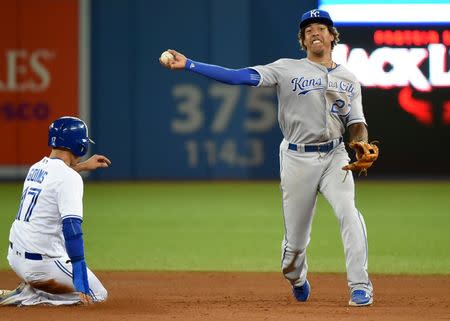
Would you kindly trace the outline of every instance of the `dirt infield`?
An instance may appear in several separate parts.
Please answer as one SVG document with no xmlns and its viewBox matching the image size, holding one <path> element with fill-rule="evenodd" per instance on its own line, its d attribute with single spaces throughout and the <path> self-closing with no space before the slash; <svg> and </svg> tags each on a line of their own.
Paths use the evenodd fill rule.
<svg viewBox="0 0 450 321">
<path fill-rule="evenodd" d="M 0 321 L 70 321 L 74 320 L 81 321 L 91 320 L 102 321 L 129 320 L 133 321 L 148 320 L 231 320 L 235 321 L 262 320 L 381 320 L 385 321 L 396 320 L 450 320 L 450 276 L 382 276 L 372 275 L 375 292 L 375 304 L 370 307 L 351 308 L 347 306 L 348 296 L 345 274 L 324 274 L 310 273 L 309 278 L 312 289 L 310 300 L 306 303 L 296 302 L 291 295 L 289 286 L 279 273 L 161 272 L 98 272 L 97 274 L 109 291 L 108 302 L 87 307 L 0 307 Z M 0 272 L 1 288 L 14 288 L 19 281 L 13 272 Z"/>
</svg>

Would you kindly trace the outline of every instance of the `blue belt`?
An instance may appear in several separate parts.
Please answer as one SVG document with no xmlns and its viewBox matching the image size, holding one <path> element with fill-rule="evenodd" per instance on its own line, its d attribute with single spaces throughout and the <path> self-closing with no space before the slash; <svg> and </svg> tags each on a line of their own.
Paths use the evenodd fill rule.
<svg viewBox="0 0 450 321">
<path fill-rule="evenodd" d="M 26 259 L 33 260 L 43 260 L 43 258 L 41 254 L 36 253 L 24 252 L 24 255 Z M 10 243 L 10 247 L 13 251 L 13 244 L 12 242 L 8 242 Z M 17 253 L 21 253 L 19 252 L 17 251 Z"/>
<path fill-rule="evenodd" d="M 343 137 L 340 137 L 338 142 L 335 147 L 334 144 L 334 140 L 331 141 L 327 143 L 319 144 L 309 144 L 303 145 L 304 151 L 307 152 L 321 152 L 326 153 L 332 150 L 343 141 Z M 300 149 L 297 144 L 295 144 L 289 143 L 288 148 L 289 149 L 294 151 L 298 151 Z"/>
</svg>

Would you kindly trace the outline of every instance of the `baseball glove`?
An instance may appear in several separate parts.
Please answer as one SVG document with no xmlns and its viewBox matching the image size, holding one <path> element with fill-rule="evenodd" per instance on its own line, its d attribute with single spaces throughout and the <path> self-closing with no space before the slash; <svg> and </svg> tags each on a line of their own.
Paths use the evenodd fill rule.
<svg viewBox="0 0 450 321">
<path fill-rule="evenodd" d="M 353 141 L 349 143 L 349 147 L 356 152 L 356 161 L 345 166 L 341 169 L 346 170 L 356 171 L 360 174 L 363 173 L 367 176 L 367 169 L 371 167 L 375 160 L 378 158 L 379 152 L 378 146 L 376 145 L 377 141 L 369 143 L 362 141 Z"/>
</svg>

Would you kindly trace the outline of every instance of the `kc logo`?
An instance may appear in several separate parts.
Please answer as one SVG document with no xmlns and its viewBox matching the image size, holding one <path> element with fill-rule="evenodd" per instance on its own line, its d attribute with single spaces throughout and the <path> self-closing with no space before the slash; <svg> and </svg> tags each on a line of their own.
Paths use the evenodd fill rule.
<svg viewBox="0 0 450 321">
<path fill-rule="evenodd" d="M 310 17 L 320 17 L 320 12 L 316 9 L 312 10 L 310 13 Z"/>
</svg>

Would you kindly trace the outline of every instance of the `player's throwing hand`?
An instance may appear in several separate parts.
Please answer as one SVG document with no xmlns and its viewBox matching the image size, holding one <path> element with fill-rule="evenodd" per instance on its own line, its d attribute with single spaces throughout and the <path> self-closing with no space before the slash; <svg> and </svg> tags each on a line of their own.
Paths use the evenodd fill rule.
<svg viewBox="0 0 450 321">
<path fill-rule="evenodd" d="M 170 49 L 167 49 L 169 50 L 163 52 L 160 57 L 159 60 L 162 66 L 166 67 L 166 68 L 175 70 L 178 69 L 184 69 L 186 64 L 187 58 L 182 54 L 174 50 Z"/>
</svg>

